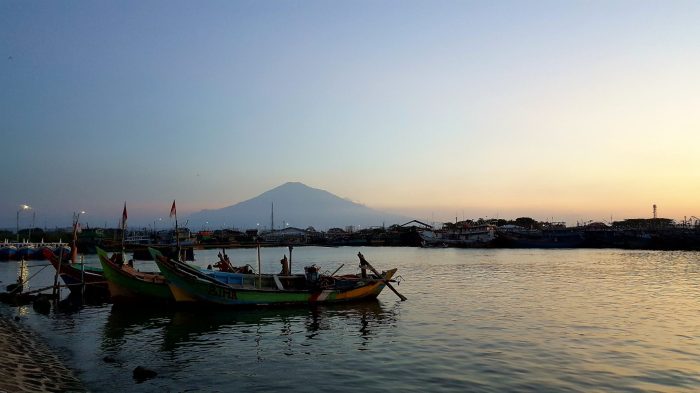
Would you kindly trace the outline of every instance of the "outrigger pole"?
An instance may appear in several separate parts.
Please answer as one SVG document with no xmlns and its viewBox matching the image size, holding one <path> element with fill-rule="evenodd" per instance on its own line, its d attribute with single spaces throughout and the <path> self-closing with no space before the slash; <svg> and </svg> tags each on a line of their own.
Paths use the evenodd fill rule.
<svg viewBox="0 0 700 393">
<path fill-rule="evenodd" d="M 381 274 L 368 262 L 360 252 L 357 253 L 358 257 L 360 260 L 361 269 L 364 271 L 364 267 L 368 268 L 376 275 L 382 280 L 383 280 L 387 287 L 389 288 L 403 301 L 407 300 L 407 298 L 401 294 L 390 284 L 389 280 L 383 279 Z M 364 278 L 364 273 L 363 276 Z"/>
</svg>

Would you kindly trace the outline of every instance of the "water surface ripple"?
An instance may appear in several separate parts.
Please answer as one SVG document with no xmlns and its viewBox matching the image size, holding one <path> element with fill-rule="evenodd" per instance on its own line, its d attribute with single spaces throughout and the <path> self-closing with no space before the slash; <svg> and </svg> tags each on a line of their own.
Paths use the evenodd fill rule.
<svg viewBox="0 0 700 393">
<path fill-rule="evenodd" d="M 345 262 L 342 273 L 355 273 L 359 250 L 378 268 L 397 267 L 404 280 L 398 288 L 409 300 L 402 303 L 387 289 L 376 302 L 348 305 L 236 311 L 166 310 L 135 310 L 102 305 L 82 308 L 78 312 L 38 315 L 29 307 L 15 309 L 3 306 L 2 312 L 20 315 L 56 349 L 92 391 L 241 391 L 245 390 L 301 392 L 316 391 L 364 392 L 369 391 L 581 392 L 602 391 L 631 392 L 687 392 L 700 390 L 700 253 L 615 250 L 481 250 L 389 248 L 298 248 L 294 252 L 293 270 L 314 263 L 331 272 Z M 263 249 L 265 271 L 279 271 L 279 259 L 286 249 Z M 159 372 L 156 378 L 136 384 L 130 373 L 138 364 Z M 255 265 L 255 250 L 230 250 L 234 263 Z M 15 280 L 18 263 L 1 263 L 0 274 L 4 284 Z M 200 251 L 197 264 L 207 265 L 217 251 Z M 33 280 L 51 282 L 53 273 L 48 270 Z M 146 262 L 141 262 L 141 269 L 153 268 Z"/>
</svg>

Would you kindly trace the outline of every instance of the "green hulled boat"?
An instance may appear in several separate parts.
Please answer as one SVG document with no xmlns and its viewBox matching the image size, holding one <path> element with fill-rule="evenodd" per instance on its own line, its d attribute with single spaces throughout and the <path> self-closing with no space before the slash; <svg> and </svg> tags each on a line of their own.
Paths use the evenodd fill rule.
<svg viewBox="0 0 700 393">
<path fill-rule="evenodd" d="M 375 299 L 389 282 L 398 269 L 392 269 L 383 273 L 363 277 L 359 275 L 331 276 L 321 275 L 315 266 L 305 268 L 305 274 L 284 276 L 268 274 L 236 274 L 226 273 L 226 276 L 206 273 L 196 268 L 176 260 L 164 256 L 156 250 L 150 249 L 151 253 L 159 268 L 167 280 L 176 302 L 183 303 L 219 306 L 257 306 L 345 302 Z"/>
<path fill-rule="evenodd" d="M 97 251 L 109 289 L 111 299 L 115 303 L 138 303 L 173 302 L 174 298 L 171 292 L 166 279 L 162 274 L 158 273 L 140 272 L 127 264 L 123 263 L 122 254 L 115 254 L 111 259 L 104 250 L 97 248 Z"/>
</svg>

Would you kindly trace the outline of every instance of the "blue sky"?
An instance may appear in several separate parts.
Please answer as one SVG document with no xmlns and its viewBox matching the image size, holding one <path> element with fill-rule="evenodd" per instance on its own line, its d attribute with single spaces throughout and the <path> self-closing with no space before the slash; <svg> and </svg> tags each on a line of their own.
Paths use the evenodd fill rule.
<svg viewBox="0 0 700 393">
<path fill-rule="evenodd" d="M 126 200 L 132 221 L 146 223 L 167 215 L 172 199 L 183 213 L 235 204 L 288 181 L 300 181 L 368 205 L 421 218 L 452 220 L 454 216 L 515 218 L 524 215 L 570 221 L 649 216 L 655 202 L 664 217 L 699 216 L 700 136 L 700 3 L 677 1 L 492 2 L 488 1 L 318 1 L 94 2 L 2 1 L 0 7 L 0 123 L 3 151 L 0 156 L 5 186 L 0 196 L 0 227 L 14 227 L 19 204 L 33 205 L 39 225 L 69 225 L 72 211 L 85 210 L 92 225 L 115 225 Z"/>
</svg>

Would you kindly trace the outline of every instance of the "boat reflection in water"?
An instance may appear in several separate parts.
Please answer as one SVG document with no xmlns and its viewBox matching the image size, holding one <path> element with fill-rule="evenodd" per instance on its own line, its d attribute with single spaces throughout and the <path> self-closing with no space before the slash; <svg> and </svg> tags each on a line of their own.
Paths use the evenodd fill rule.
<svg viewBox="0 0 700 393">
<path fill-rule="evenodd" d="M 239 350 L 242 342 L 252 343 L 257 351 L 272 344 L 271 350 L 281 351 L 288 356 L 294 354 L 296 350 L 313 345 L 315 341 L 325 341 L 324 332 L 329 331 L 328 341 L 338 337 L 338 331 L 344 331 L 346 336 L 356 336 L 357 351 L 370 343 L 377 330 L 390 328 L 396 321 L 396 309 L 386 307 L 376 300 L 359 303 L 326 305 L 313 307 L 295 307 L 230 310 L 165 310 L 143 309 L 113 305 L 104 328 L 101 348 L 107 354 L 116 358 L 131 356 L 131 348 L 157 344 L 157 352 L 176 352 L 180 350 L 196 353 L 198 346 L 208 347 L 214 344 L 222 346 L 222 351 L 229 347 Z"/>
</svg>

